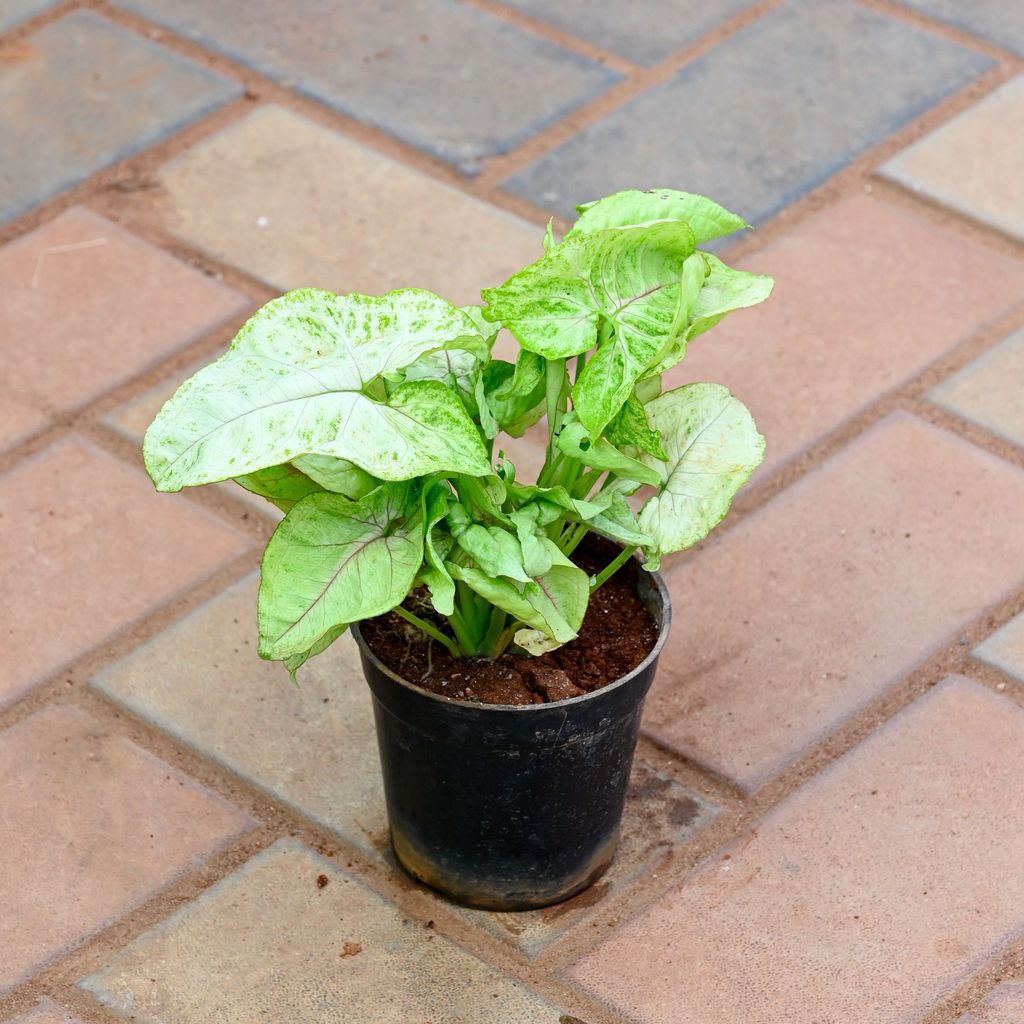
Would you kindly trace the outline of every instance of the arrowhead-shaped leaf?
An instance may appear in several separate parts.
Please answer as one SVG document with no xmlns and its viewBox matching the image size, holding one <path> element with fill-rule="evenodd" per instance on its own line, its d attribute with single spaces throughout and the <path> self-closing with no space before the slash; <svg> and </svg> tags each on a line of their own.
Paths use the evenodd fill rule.
<svg viewBox="0 0 1024 1024">
<path fill-rule="evenodd" d="M 422 562 L 424 533 L 420 499 L 411 483 L 384 485 L 356 503 L 332 493 L 311 494 L 293 507 L 273 533 L 262 562 L 258 614 L 261 657 L 283 661 L 315 650 L 325 636 L 345 625 L 390 610 L 406 598 Z"/>
<path fill-rule="evenodd" d="M 750 226 L 745 221 L 704 196 L 668 189 L 653 189 L 648 191 L 626 190 L 578 207 L 580 216 L 567 236 L 613 227 L 642 226 L 661 221 L 685 221 L 692 229 L 697 245 Z"/>
<path fill-rule="evenodd" d="M 646 408 L 651 427 L 659 431 L 668 458 L 663 461 L 644 453 L 640 458 L 660 474 L 660 493 L 649 499 L 639 514 L 639 527 L 650 539 L 644 546 L 648 568 L 656 568 L 661 555 L 686 549 L 704 538 L 725 516 L 735 494 L 763 459 L 765 445 L 748 410 L 720 384 L 694 383 L 666 393 L 651 401 Z"/>
<path fill-rule="evenodd" d="M 475 474 L 489 472 L 489 462 L 477 431 L 458 398 L 440 382 L 428 380 L 402 383 L 387 393 L 380 378 L 391 377 L 424 354 L 479 337 L 464 313 L 429 293 L 413 290 L 393 292 L 376 300 L 365 296 L 338 296 L 309 290 L 294 292 L 268 304 L 243 327 L 228 353 L 186 382 L 160 412 L 145 435 L 144 452 L 146 467 L 159 490 L 169 491 L 247 474 L 306 455 L 328 455 L 348 460 L 379 479 L 402 480 L 439 470 Z"/>
<path fill-rule="evenodd" d="M 683 260 L 694 251 L 693 235 L 687 225 L 680 222 L 658 224 L 645 228 L 613 229 L 574 236 L 531 265 L 518 272 L 498 288 L 484 290 L 487 318 L 501 321 L 527 349 L 554 360 L 585 352 L 597 343 L 599 317 L 605 318 L 636 342 L 658 335 L 654 353 L 660 348 L 662 334 L 671 327 L 678 304 L 679 277 Z"/>
<path fill-rule="evenodd" d="M 711 329 L 730 312 L 755 305 L 765 300 L 771 293 L 774 283 L 771 277 L 732 269 L 707 252 L 696 253 L 706 264 L 707 275 L 688 312 L 685 329 L 681 330 L 674 340 L 645 373 L 645 377 L 656 376 L 673 367 L 684 357 L 689 341 Z"/>
</svg>

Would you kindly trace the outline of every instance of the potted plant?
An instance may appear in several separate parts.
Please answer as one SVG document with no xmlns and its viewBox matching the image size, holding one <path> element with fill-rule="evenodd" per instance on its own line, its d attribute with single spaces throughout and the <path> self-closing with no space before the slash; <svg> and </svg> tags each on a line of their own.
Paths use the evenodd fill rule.
<svg viewBox="0 0 1024 1024">
<path fill-rule="evenodd" d="M 697 246 L 747 226 L 740 218 L 700 195 L 662 190 L 621 192 L 579 208 L 580 216 L 560 244 L 548 224 L 542 257 L 483 295 L 484 305 L 459 308 L 426 291 L 408 288 L 375 297 L 302 289 L 269 302 L 243 326 L 227 352 L 180 387 L 151 424 L 144 442 L 145 467 L 161 492 L 230 478 L 286 512 L 264 551 L 258 603 L 259 654 L 283 662 L 291 674 L 352 627 L 373 696 L 393 845 L 399 860 L 414 876 L 470 905 L 512 910 L 549 904 L 578 892 L 605 871 L 614 851 L 642 707 L 670 621 L 667 593 L 656 572 L 661 557 L 698 543 L 725 515 L 735 493 L 762 460 L 764 444 L 747 409 L 720 384 L 693 383 L 662 392 L 662 374 L 682 360 L 689 343 L 731 311 L 766 299 L 772 279 L 731 269 Z M 536 480 L 522 480 L 502 447 L 501 434 L 518 437 L 546 417 L 546 458 Z M 520 342 L 514 364 L 491 356 L 501 327 Z"/>
</svg>

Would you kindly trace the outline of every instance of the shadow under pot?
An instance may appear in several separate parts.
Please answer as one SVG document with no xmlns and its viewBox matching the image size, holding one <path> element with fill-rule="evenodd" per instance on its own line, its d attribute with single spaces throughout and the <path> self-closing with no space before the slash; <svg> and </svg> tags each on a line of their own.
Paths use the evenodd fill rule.
<svg viewBox="0 0 1024 1024">
<path fill-rule="evenodd" d="M 415 878 L 466 905 L 493 910 L 522 910 L 546 906 L 569 898 L 591 885 L 606 871 L 615 853 L 642 711 L 670 625 L 671 613 L 667 590 L 657 573 L 638 573 L 638 594 L 658 627 L 657 643 L 634 670 L 598 690 L 566 700 L 527 706 L 489 705 L 445 698 L 408 683 L 385 666 L 368 647 L 357 625 L 352 628 L 372 694 L 392 844 L 399 863 Z"/>
</svg>

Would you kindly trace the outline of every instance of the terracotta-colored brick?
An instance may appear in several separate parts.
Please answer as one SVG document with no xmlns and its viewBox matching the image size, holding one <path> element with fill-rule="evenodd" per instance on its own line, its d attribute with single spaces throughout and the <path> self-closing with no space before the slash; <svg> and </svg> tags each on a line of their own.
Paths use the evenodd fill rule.
<svg viewBox="0 0 1024 1024">
<path fill-rule="evenodd" d="M 28 432 L 22 421 L 27 415 L 35 428 L 43 425 L 47 414 L 71 411 L 148 368 L 244 309 L 246 298 L 176 260 L 88 210 L 78 207 L 0 250 L 0 277 L 6 284 L 0 292 L 0 344 L 6 352 L 0 399 L 5 406 L 12 402 L 25 411 L 0 413 L 0 445 Z"/>
<path fill-rule="evenodd" d="M 559 1011 L 417 921 L 294 841 L 282 840 L 113 957 L 109 966 L 79 983 L 122 1019 L 168 1024 L 250 1024 L 259 1020 L 312 1024 L 340 1020 L 378 1024 L 455 1024 L 498 1021 L 520 1024 L 558 1024 Z"/>
<path fill-rule="evenodd" d="M 1024 330 L 1019 330 L 1008 338 L 932 390 L 928 396 L 934 402 L 1024 448 L 1024 404 L 1021 400 L 1021 382 L 1024 378 Z"/>
<path fill-rule="evenodd" d="M 994 666 L 1024 682 L 1024 612 L 1011 620 L 982 642 L 971 654 L 978 659 Z"/>
<path fill-rule="evenodd" d="M 168 164 L 160 174 L 168 194 L 167 223 L 172 231 L 191 243 L 282 289 L 313 285 L 337 292 L 379 293 L 405 286 L 424 287 L 458 303 L 480 303 L 480 288 L 503 282 L 515 269 L 540 257 L 543 230 L 293 113 L 271 106 L 261 108 Z"/>
<path fill-rule="evenodd" d="M 885 164 L 882 173 L 912 189 L 1003 231 L 1024 239 L 1024 76 L 1018 76 Z"/>
<path fill-rule="evenodd" d="M 709 333 L 695 340 L 682 364 L 666 378 L 666 388 L 697 379 L 724 383 L 750 408 L 767 440 L 767 458 L 761 474 L 781 464 L 1015 305 L 1024 302 L 1024 265 L 927 223 L 898 208 L 863 196 L 836 204 L 803 222 L 792 232 L 743 263 L 746 269 L 773 275 L 777 283 L 772 296 L 760 307 L 736 312 Z M 954 292 L 963 300 L 951 304 L 947 297 Z"/>
<path fill-rule="evenodd" d="M 645 727 L 658 740 L 752 789 L 830 732 L 978 615 L 1024 582 L 1024 531 L 1006 529 L 1024 506 L 1024 473 L 948 433 L 903 414 L 896 413 L 668 576 L 675 609 L 673 628 L 648 705 Z"/>
<path fill-rule="evenodd" d="M 79 710 L 53 706 L 31 716 L 0 735 L 0 776 L 4 781 L 4 798 L 0 805 L 0 907 L 0 992 L 20 982 L 28 973 L 117 918 L 252 825 L 249 818 Z"/>
<path fill-rule="evenodd" d="M 1008 940 L 1024 931 L 1024 862 L 1020 856 L 1020 836 L 1024 827 L 1024 711 L 965 679 L 952 679 L 938 687 L 790 797 L 727 850 L 713 856 L 685 882 L 571 969 L 571 978 L 638 1024 L 823 1024 L 910 1024 L 958 985 Z"/>
<path fill-rule="evenodd" d="M 200 362 L 160 382 L 133 399 L 112 410 L 101 419 L 102 423 L 141 448 L 146 430 L 162 407 L 172 396 L 179 386 L 202 367 Z M 230 480 L 213 486 L 235 499 L 245 503 L 262 515 L 273 520 L 278 520 L 284 516 L 279 509 L 262 497 L 254 494 Z"/>
<path fill-rule="evenodd" d="M 79 1020 L 61 1009 L 49 1000 L 44 997 L 35 1008 L 27 1013 L 12 1020 L 7 1024 L 82 1024 Z"/>
<path fill-rule="evenodd" d="M 300 687 L 292 686 L 283 665 L 257 658 L 257 577 L 249 577 L 102 673 L 92 684 L 127 707 L 375 857 L 388 848 L 388 841 L 376 739 L 369 690 L 364 681 L 354 641 L 347 634 L 299 671 Z"/>
<path fill-rule="evenodd" d="M 86 653 L 126 625 L 152 611 L 250 547 L 248 539 L 207 512 L 179 498 L 156 494 L 144 475 L 74 435 L 54 445 L 0 477 L 0 549 L 6 553 L 0 568 L 0 587 L 14 599 L 6 602 L 3 619 L 4 657 L 0 666 L 0 705 L 11 700 L 74 658 Z"/>
<path fill-rule="evenodd" d="M 995 989 L 982 1009 L 976 1013 L 967 1015 L 961 1024 L 1020 1024 L 1024 1019 L 1024 980 L 1015 982 L 1004 982 Z"/>
</svg>

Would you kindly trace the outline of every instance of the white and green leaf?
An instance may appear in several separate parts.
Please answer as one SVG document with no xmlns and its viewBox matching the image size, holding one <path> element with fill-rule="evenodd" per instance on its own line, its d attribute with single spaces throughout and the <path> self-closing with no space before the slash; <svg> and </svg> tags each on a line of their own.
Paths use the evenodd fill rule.
<svg viewBox="0 0 1024 1024">
<path fill-rule="evenodd" d="M 439 382 L 427 380 L 400 384 L 387 393 L 379 378 L 392 377 L 428 353 L 480 340 L 472 321 L 464 313 L 430 293 L 408 288 L 377 299 L 360 295 L 339 296 L 313 290 L 293 292 L 268 304 L 248 321 L 227 353 L 183 384 L 150 425 L 144 443 L 145 464 L 158 489 L 166 491 L 245 475 L 307 455 L 327 455 L 348 460 L 375 477 L 396 481 L 439 470 L 469 473 L 487 472 L 488 462 L 479 434 L 456 396 Z"/>
<path fill-rule="evenodd" d="M 656 568 L 662 555 L 686 549 L 703 539 L 725 516 L 735 495 L 764 457 L 764 438 L 758 433 L 750 412 L 720 384 L 695 383 L 670 391 L 651 401 L 646 408 L 651 427 L 659 431 L 668 458 L 662 460 L 645 453 L 640 458 L 659 474 L 659 492 L 645 503 L 638 518 L 639 529 L 649 538 L 644 547 L 647 568 Z"/>
<path fill-rule="evenodd" d="M 697 245 L 751 226 L 741 218 L 728 211 L 712 200 L 701 195 L 668 189 L 626 190 L 577 207 L 580 215 L 567 236 L 613 227 L 643 226 L 662 221 L 682 221 L 690 225 Z"/>
<path fill-rule="evenodd" d="M 354 500 L 361 498 L 379 485 L 380 481 L 347 460 L 325 455 L 308 455 L 293 458 L 291 465 L 326 490 L 341 494 Z"/>
<path fill-rule="evenodd" d="M 261 657 L 280 661 L 310 655 L 329 634 L 352 622 L 384 613 L 399 604 L 408 594 L 423 560 L 424 531 L 420 497 L 411 483 L 386 484 L 356 503 L 333 493 L 311 494 L 295 505 L 277 527 L 263 556 L 258 606 Z"/>
</svg>

